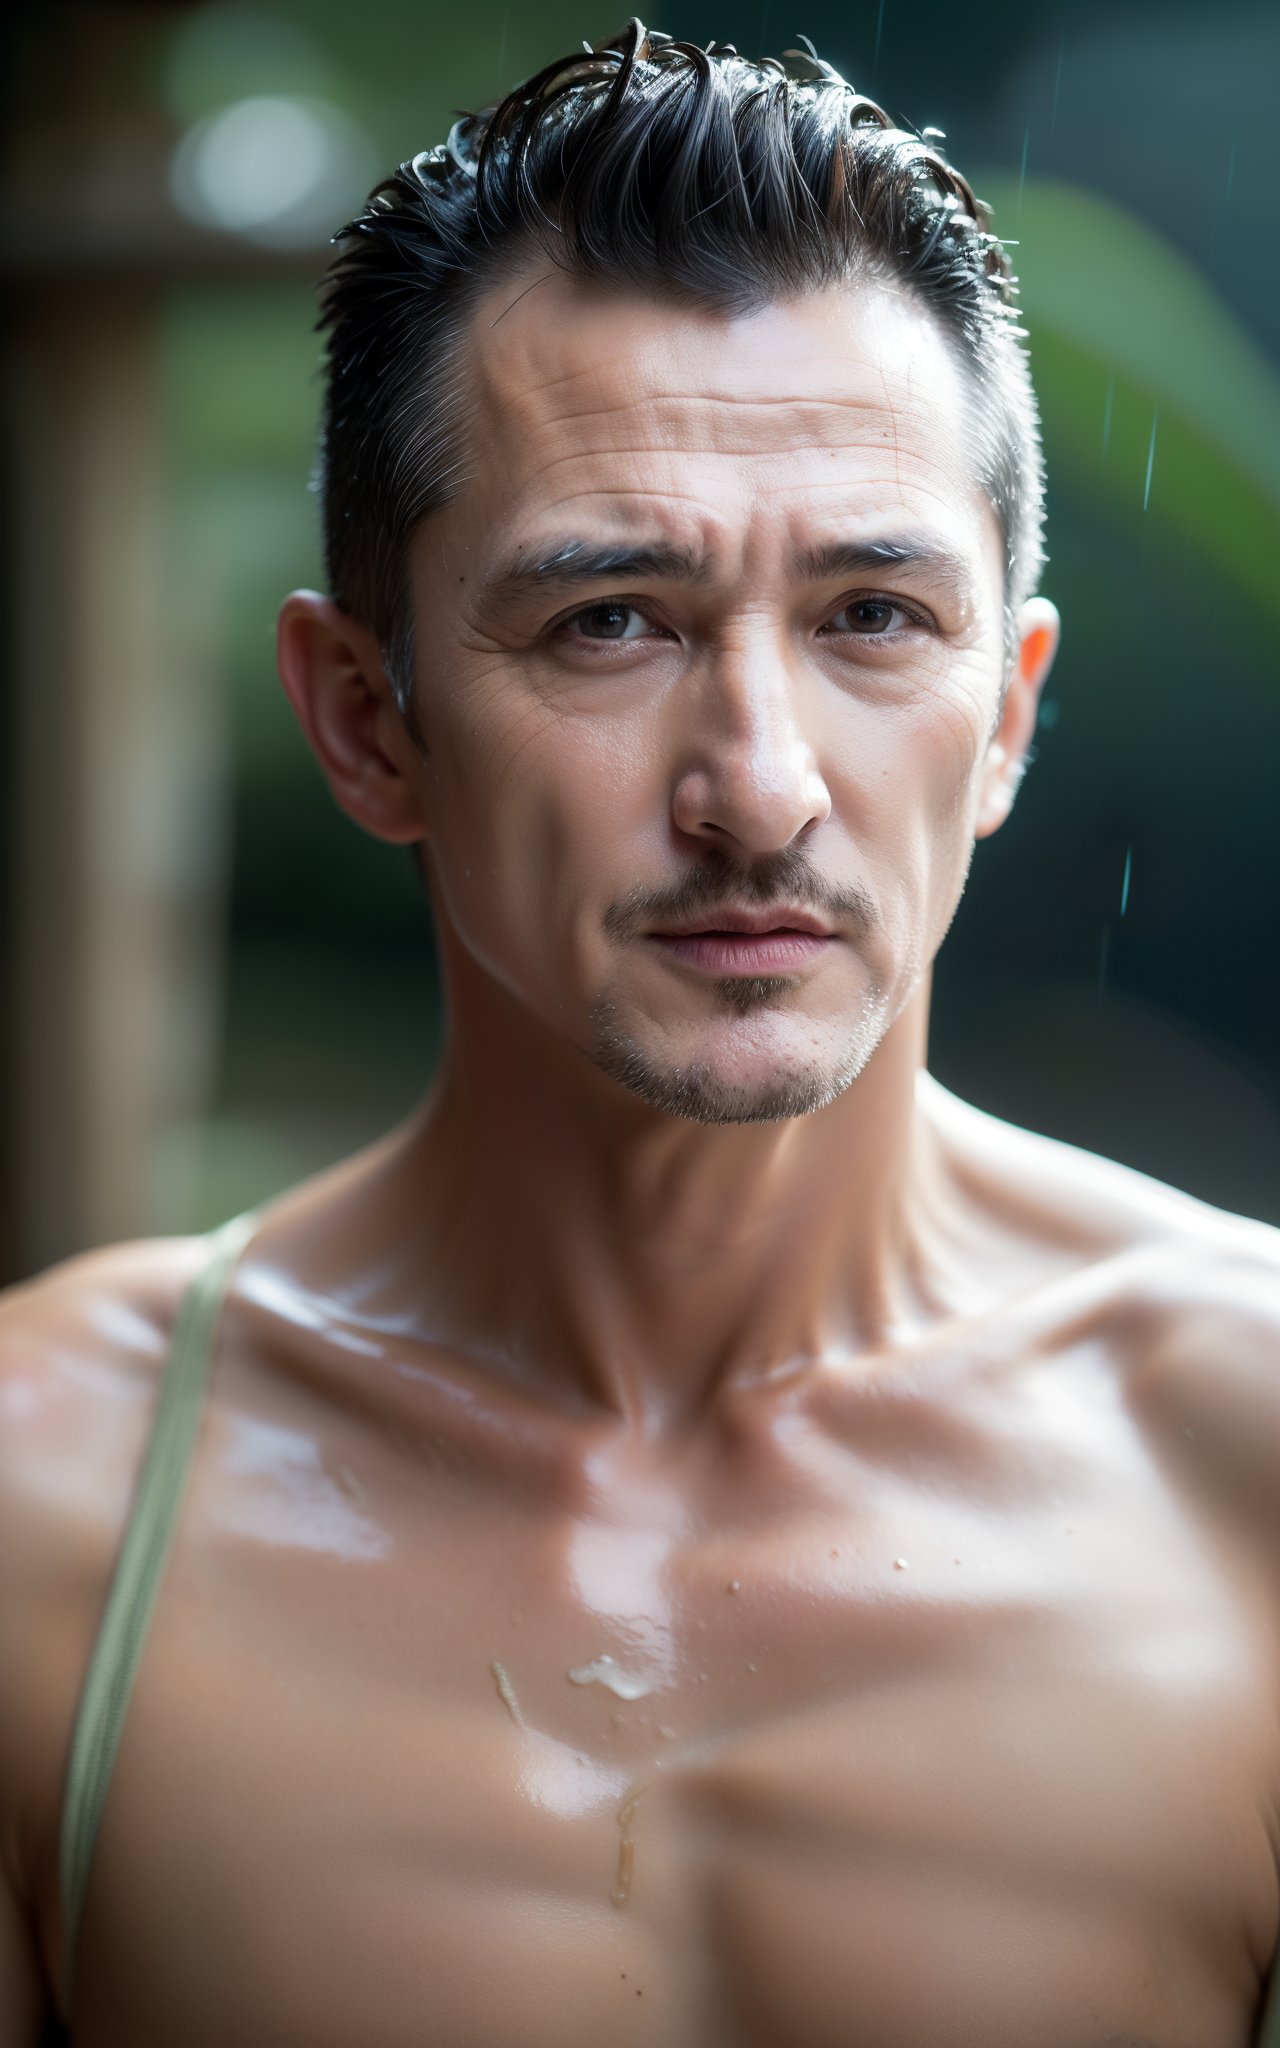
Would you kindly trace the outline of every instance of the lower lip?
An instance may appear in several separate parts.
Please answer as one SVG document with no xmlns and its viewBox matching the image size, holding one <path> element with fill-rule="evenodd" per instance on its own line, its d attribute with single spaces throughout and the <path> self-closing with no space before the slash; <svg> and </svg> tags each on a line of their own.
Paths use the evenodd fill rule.
<svg viewBox="0 0 1280 2048">
<path fill-rule="evenodd" d="M 806 965 L 835 942 L 833 938 L 790 930 L 781 930 L 757 935 L 707 932 L 680 936 L 649 934 L 656 944 L 683 962 L 722 975 L 786 972 Z"/>
</svg>

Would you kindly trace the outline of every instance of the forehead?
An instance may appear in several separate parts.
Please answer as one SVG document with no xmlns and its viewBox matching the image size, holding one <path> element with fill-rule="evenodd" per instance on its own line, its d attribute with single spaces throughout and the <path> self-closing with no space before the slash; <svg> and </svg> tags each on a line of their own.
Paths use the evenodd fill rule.
<svg viewBox="0 0 1280 2048">
<path fill-rule="evenodd" d="M 736 316 L 624 295 L 550 269 L 491 287 L 472 315 L 469 361 L 473 401 L 470 476 L 454 505 L 486 555 L 567 527 L 623 535 L 660 528 L 732 557 L 783 534 L 793 542 L 829 528 L 903 522 L 967 553 L 976 570 L 1002 564 L 995 514 L 974 481 L 967 429 L 969 395 L 961 366 L 937 325 L 907 295 L 879 286 L 846 284 Z"/>
</svg>

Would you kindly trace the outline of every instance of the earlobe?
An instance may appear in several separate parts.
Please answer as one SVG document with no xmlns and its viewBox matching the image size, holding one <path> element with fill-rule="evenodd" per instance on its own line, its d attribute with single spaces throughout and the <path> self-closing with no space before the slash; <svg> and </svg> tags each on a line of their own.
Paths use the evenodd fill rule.
<svg viewBox="0 0 1280 2048">
<path fill-rule="evenodd" d="M 395 703 L 375 635 L 330 600 L 316 592 L 296 591 L 281 606 L 277 634 L 278 671 L 286 694 L 337 804 L 375 837 L 396 843 L 412 843 L 426 835 L 414 769 L 418 760 Z"/>
<path fill-rule="evenodd" d="M 991 835 L 1005 821 L 1012 807 L 1014 789 L 1009 778 L 1007 749 L 994 739 L 988 748 L 985 760 L 983 787 L 975 827 L 975 836 L 980 838 Z"/>
<path fill-rule="evenodd" d="M 1050 600 L 1038 596 L 1024 604 L 1018 616 L 1019 642 L 1002 709 L 1000 723 L 984 757 L 982 788 L 974 829 L 976 838 L 988 837 L 1006 821 L 1025 771 L 1036 723 L 1039 698 L 1057 652 L 1060 636 L 1060 616 Z"/>
</svg>

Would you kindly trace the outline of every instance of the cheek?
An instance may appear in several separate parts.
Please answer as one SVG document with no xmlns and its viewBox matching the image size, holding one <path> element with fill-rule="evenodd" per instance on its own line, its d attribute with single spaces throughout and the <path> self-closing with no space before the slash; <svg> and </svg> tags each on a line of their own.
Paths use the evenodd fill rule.
<svg viewBox="0 0 1280 2048">
<path fill-rule="evenodd" d="M 861 721 L 857 739 L 847 752 L 844 816 L 889 926 L 905 934 L 950 919 L 962 888 L 971 855 L 985 729 L 980 715 L 966 702 L 962 705 L 951 696 Z"/>
<path fill-rule="evenodd" d="M 636 720 L 581 720 L 527 696 L 504 691 L 495 679 L 466 693 L 470 716 L 439 716 L 429 729 L 429 810 L 435 871 L 444 906 L 464 943 L 501 977 L 518 961 L 550 963 L 574 943 L 574 926 L 598 919 L 602 898 L 613 900 L 637 882 L 652 882 L 662 865 L 636 856 L 659 794 L 655 780 L 656 750 Z"/>
</svg>

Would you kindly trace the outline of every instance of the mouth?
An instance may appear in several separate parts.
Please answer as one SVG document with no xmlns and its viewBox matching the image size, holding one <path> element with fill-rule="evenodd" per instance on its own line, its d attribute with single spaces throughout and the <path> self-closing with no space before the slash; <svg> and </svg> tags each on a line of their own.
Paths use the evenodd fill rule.
<svg viewBox="0 0 1280 2048">
<path fill-rule="evenodd" d="M 728 927 L 670 933 L 654 932 L 648 938 L 675 961 L 718 976 L 792 973 L 811 964 L 838 941 L 830 932 L 789 925 L 780 925 L 749 931 Z"/>
<path fill-rule="evenodd" d="M 654 934 L 663 937 L 774 935 L 780 932 L 808 934 L 818 937 L 831 937 L 830 927 L 816 914 L 797 906 L 776 906 L 759 910 L 733 908 L 717 910 L 704 918 L 685 921 Z"/>
</svg>

